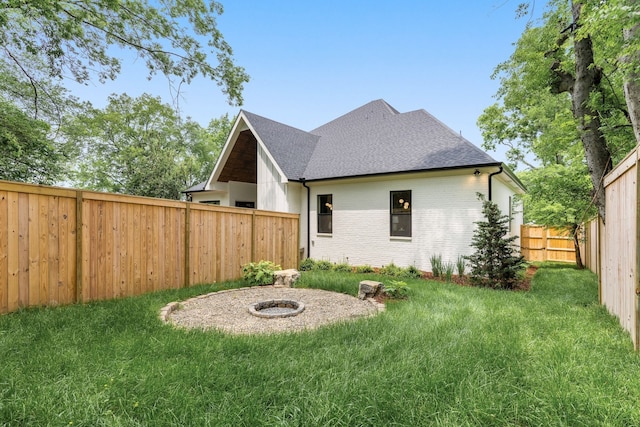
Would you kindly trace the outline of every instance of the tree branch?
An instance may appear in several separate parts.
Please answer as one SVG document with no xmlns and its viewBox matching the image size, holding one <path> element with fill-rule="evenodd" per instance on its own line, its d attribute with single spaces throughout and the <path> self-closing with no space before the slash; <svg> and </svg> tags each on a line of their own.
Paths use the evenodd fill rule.
<svg viewBox="0 0 640 427">
<path fill-rule="evenodd" d="M 38 90 L 36 85 L 36 81 L 27 71 L 22 65 L 18 59 L 12 54 L 12 52 L 5 47 L 2 48 L 11 59 L 20 69 L 23 74 L 28 78 L 31 85 L 33 89 L 34 97 L 34 118 L 37 118 L 38 112 Z"/>
</svg>

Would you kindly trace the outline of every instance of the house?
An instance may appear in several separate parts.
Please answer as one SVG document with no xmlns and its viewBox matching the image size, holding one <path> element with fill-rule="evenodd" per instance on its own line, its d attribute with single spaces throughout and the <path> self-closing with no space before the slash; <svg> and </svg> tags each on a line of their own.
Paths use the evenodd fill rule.
<svg viewBox="0 0 640 427">
<path fill-rule="evenodd" d="M 498 204 L 503 213 L 513 215 L 509 230 L 515 236 L 522 221 L 522 210 L 512 208 L 517 204 L 514 196 L 526 190 L 510 170 L 424 110 L 400 113 L 383 100 L 375 100 L 308 132 L 241 110 L 221 154 L 208 180 L 185 191 L 191 201 L 300 214 L 300 256 L 359 265 L 383 266 L 392 262 L 399 266 L 412 266 L 425 271 L 431 271 L 430 256 L 441 255 L 444 262 L 454 262 L 458 256 L 471 254 L 470 244 L 476 221 L 483 219 L 478 193 L 482 193 Z"/>
</svg>

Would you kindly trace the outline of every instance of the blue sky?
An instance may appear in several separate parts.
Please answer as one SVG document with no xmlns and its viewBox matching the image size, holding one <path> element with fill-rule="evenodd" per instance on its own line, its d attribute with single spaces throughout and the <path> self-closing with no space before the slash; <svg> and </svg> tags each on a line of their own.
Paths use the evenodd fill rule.
<svg viewBox="0 0 640 427">
<path fill-rule="evenodd" d="M 236 63 L 244 67 L 252 79 L 245 85 L 243 109 L 304 130 L 310 130 L 370 101 L 381 98 L 401 112 L 425 109 L 478 146 L 483 142 L 476 122 L 483 109 L 493 103 L 498 83 L 490 78 L 495 66 L 509 57 L 526 24 L 526 19 L 514 19 L 518 0 L 377 1 L 343 0 L 308 1 L 304 0 L 227 0 L 222 2 L 225 12 L 218 19 L 219 28 L 233 49 Z M 108 94 L 125 92 L 134 97 L 146 92 L 171 102 L 172 97 L 166 80 L 161 75 L 148 82 L 143 64 L 128 60 L 124 62 L 122 75 L 115 82 L 68 87 L 78 96 L 103 108 Z M 182 86 L 179 106 L 183 114 L 205 125 L 212 119 L 227 113 L 233 118 L 240 108 L 229 106 L 215 82 L 197 78 L 190 86 Z M 505 160 L 501 152 L 490 152 L 498 160 Z"/>
</svg>

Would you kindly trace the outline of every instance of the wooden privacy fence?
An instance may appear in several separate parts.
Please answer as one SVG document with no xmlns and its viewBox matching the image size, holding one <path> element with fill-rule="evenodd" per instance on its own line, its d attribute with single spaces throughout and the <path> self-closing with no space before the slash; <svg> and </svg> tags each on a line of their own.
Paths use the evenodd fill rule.
<svg viewBox="0 0 640 427">
<path fill-rule="evenodd" d="M 522 225 L 520 233 L 521 251 L 522 255 L 528 261 L 547 261 L 576 262 L 576 258 L 573 238 L 569 236 L 568 232 L 559 230 L 552 228 L 546 228 L 542 226 L 528 225 Z"/>
<path fill-rule="evenodd" d="M 240 278 L 242 264 L 259 260 L 270 260 L 286 268 L 296 268 L 299 261 L 299 215 L 130 196 L 90 192 L 0 181 L 0 313 L 14 312 L 21 307 L 69 304 L 144 294 L 148 292 Z"/>
<path fill-rule="evenodd" d="M 640 202 L 638 181 L 640 177 L 640 169 L 638 165 L 640 154 L 637 147 L 607 175 L 604 180 L 606 201 L 606 224 L 600 227 L 599 235 L 600 275 L 600 295 L 601 301 L 611 313 L 618 317 L 620 323 L 630 334 L 637 351 L 640 345 L 640 285 L 639 281 L 640 255 L 640 235 L 638 202 Z"/>
</svg>

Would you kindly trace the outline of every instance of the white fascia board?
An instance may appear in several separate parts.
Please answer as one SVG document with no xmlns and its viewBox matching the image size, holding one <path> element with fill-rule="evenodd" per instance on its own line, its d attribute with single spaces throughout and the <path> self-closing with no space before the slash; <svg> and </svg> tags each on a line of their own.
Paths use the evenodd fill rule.
<svg viewBox="0 0 640 427">
<path fill-rule="evenodd" d="M 521 194 L 525 194 L 527 191 L 524 185 L 510 168 L 503 164 L 503 170 L 506 177 L 501 177 L 502 174 L 498 175 L 499 179 L 509 186 L 513 189 L 514 193 Z"/>
<path fill-rule="evenodd" d="M 256 131 L 246 117 L 244 117 L 244 121 L 260 145 L 262 149 L 266 154 L 270 162 L 275 166 L 276 170 L 280 176 L 280 183 L 288 183 L 288 180 L 285 174 L 279 165 L 266 147 Z M 244 115 L 241 113 L 243 117 Z"/>
</svg>

